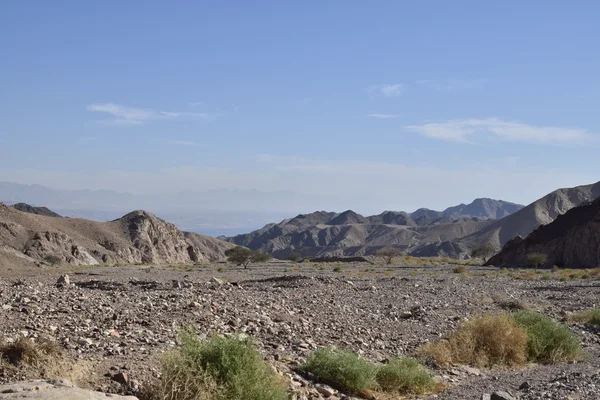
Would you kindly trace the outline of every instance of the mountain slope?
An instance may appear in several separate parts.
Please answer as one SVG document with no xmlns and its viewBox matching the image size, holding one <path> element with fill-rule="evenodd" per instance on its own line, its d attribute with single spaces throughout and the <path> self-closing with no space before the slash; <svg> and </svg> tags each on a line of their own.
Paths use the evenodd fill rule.
<svg viewBox="0 0 600 400">
<path fill-rule="evenodd" d="M 272 254 L 279 258 L 284 258 L 295 252 L 299 252 L 305 257 L 336 256 L 359 256 L 371 254 L 378 249 L 391 246 L 410 251 L 432 243 L 456 239 L 473 233 L 488 225 L 491 221 L 484 221 L 474 218 L 463 218 L 455 220 L 438 219 L 436 223 L 425 226 L 416 226 L 407 213 L 387 211 L 377 216 L 366 217 L 349 210 L 340 214 L 320 212 L 298 216 L 292 219 L 286 219 L 277 224 L 269 224 L 260 230 L 226 239 L 230 242 Z M 328 220 L 324 219 L 330 214 L 334 217 Z"/>
<path fill-rule="evenodd" d="M 560 215 L 575 207 L 600 197 L 600 182 L 594 184 L 578 186 L 573 188 L 561 188 L 550 193 L 516 212 L 498 220 L 494 221 L 487 226 L 472 234 L 456 240 L 452 244 L 446 243 L 440 243 L 428 247 L 427 252 L 418 255 L 429 255 L 439 253 L 448 253 L 449 257 L 462 258 L 468 256 L 470 249 L 488 244 L 499 250 L 509 241 L 518 236 L 525 237 L 540 226 L 552 222 Z"/>
<path fill-rule="evenodd" d="M 586 185 L 570 188 L 563 188 L 552 192 L 511 215 L 496 221 L 470 237 L 465 238 L 465 241 L 484 243 L 489 243 L 498 248 L 516 236 L 526 236 L 541 225 L 547 224 L 553 221 L 560 215 L 577 206 L 585 202 L 591 201 L 600 196 L 600 182 L 594 184 Z"/>
<path fill-rule="evenodd" d="M 17 203 L 10 206 L 11 207 L 23 212 L 39 215 L 47 216 L 52 217 L 62 217 L 58 214 L 46 207 L 37 207 L 24 203 Z"/>
<path fill-rule="evenodd" d="M 576 268 L 592 268 L 600 265 L 600 197 L 594 201 L 578 206 L 557 217 L 554 221 L 535 230 L 524 239 L 519 236 L 509 241 L 503 248 L 500 253 L 488 260 L 488 265 L 526 266 L 528 262 L 528 255 L 532 253 L 542 253 L 548 257 L 546 266 L 557 265 L 561 267 Z"/>
<path fill-rule="evenodd" d="M 40 262 L 50 256 L 57 257 L 64 263 L 75 265 L 82 265 L 104 263 L 182 263 L 222 258 L 224 250 L 233 246 L 228 243 L 200 235 L 182 232 L 172 224 L 168 223 L 145 211 L 135 211 L 113 221 L 107 222 L 99 222 L 82 219 L 49 217 L 22 212 L 0 203 L 0 266 L 9 266 L 14 263 L 31 265 Z"/>
</svg>

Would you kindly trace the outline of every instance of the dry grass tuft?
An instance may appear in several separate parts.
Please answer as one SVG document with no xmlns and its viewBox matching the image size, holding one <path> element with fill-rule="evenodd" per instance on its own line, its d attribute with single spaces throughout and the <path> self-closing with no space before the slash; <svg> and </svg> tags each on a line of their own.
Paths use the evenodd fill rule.
<svg viewBox="0 0 600 400">
<path fill-rule="evenodd" d="M 82 382 L 86 375 L 88 370 L 87 365 L 76 361 L 67 356 L 61 347 L 54 342 L 40 337 L 37 342 L 32 339 L 22 337 L 13 343 L 4 343 L 0 344 L 0 367 L 8 371 L 21 372 L 29 378 L 36 379 L 40 378 L 44 379 L 51 378 L 65 378 L 77 384 Z"/>
<path fill-rule="evenodd" d="M 583 311 L 572 315 L 568 317 L 569 322 L 580 323 L 597 326 L 600 326 L 600 309 L 595 308 L 591 310 Z"/>
<path fill-rule="evenodd" d="M 432 357 L 438 365 L 447 366 L 453 363 L 472 365 L 480 367 L 491 367 L 497 365 L 504 365 L 508 366 L 523 365 L 527 360 L 527 348 L 528 338 L 526 330 L 521 326 L 508 314 L 486 315 L 474 318 L 464 324 L 448 339 L 426 345 L 420 350 L 420 354 Z"/>
</svg>

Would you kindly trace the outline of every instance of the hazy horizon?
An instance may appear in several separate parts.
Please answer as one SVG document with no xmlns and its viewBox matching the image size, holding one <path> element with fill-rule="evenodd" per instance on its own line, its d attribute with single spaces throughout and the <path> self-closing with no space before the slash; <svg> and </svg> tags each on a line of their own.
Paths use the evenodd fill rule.
<svg viewBox="0 0 600 400">
<path fill-rule="evenodd" d="M 0 181 L 42 185 L 63 190 L 108 190 L 153 198 L 152 209 L 169 210 L 243 212 L 262 221 L 262 216 L 351 209 L 366 215 L 388 210 L 442 209 L 484 196 L 526 205 L 554 189 L 599 181 L 600 117 L 595 107 L 598 103 L 600 56 L 595 49 L 600 30 L 597 19 L 600 3 L 589 2 L 583 7 L 537 1 L 489 3 L 467 1 L 449 2 L 306 2 L 212 3 L 183 1 L 178 7 L 160 2 L 137 4 L 110 0 L 100 3 L 76 2 L 7 2 L 0 13 L 3 89 L 0 93 Z M 123 207 L 122 199 L 106 198 L 105 208 Z M 229 226 L 229 218 L 210 222 Z"/>
</svg>

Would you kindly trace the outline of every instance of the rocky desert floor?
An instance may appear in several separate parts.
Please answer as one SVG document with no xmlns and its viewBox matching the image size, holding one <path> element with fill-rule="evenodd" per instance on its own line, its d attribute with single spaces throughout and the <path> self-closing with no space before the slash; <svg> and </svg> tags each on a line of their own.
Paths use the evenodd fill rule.
<svg viewBox="0 0 600 400">
<path fill-rule="evenodd" d="M 518 279 L 514 272 L 490 267 L 466 266 L 466 273 L 455 273 L 453 265 L 393 266 L 353 264 L 268 263 L 247 268 L 218 263 L 204 266 L 146 266 L 51 268 L 24 270 L 3 269 L 0 275 L 0 340 L 10 342 L 22 337 L 49 338 L 61 346 L 80 366 L 79 385 L 103 391 L 139 395 L 144 384 L 157 378 L 160 355 L 176 346 L 178 329 L 185 326 L 195 327 L 201 334 L 245 333 L 257 342 L 262 353 L 289 381 L 298 398 L 319 398 L 311 383 L 294 372 L 310 351 L 321 346 L 333 345 L 351 349 L 374 361 L 382 361 L 397 355 L 411 355 L 421 346 L 451 333 L 465 320 L 479 314 L 526 306 L 563 321 L 570 313 L 594 308 L 600 300 L 600 280 L 574 278 L 559 280 L 558 273 L 538 274 L 530 271 L 528 279 Z M 446 390 L 421 398 L 434 399 L 478 399 L 495 391 L 506 391 L 519 399 L 600 399 L 600 330 L 582 325 L 569 325 L 581 340 L 585 356 L 578 362 L 550 366 L 534 365 L 512 370 L 485 370 L 455 366 L 444 370 L 428 364 Z M 31 378 L 26 372 L 0 369 L 0 384 Z M 57 285 L 57 279 L 67 273 L 71 284 Z"/>
</svg>

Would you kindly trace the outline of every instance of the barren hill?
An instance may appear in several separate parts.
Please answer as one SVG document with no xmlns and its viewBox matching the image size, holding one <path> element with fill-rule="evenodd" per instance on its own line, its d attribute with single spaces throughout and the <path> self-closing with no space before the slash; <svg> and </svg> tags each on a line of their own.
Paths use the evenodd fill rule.
<svg viewBox="0 0 600 400">
<path fill-rule="evenodd" d="M 99 222 L 82 219 L 51 217 L 26 213 L 0 203 L 0 266 L 21 265 L 33 265 L 49 259 L 73 265 L 84 265 L 104 263 L 180 263 L 224 258 L 224 251 L 232 245 L 213 238 L 191 233 L 181 232 L 175 225 L 168 223 L 145 211 L 135 211 L 111 222 Z"/>
<path fill-rule="evenodd" d="M 495 265 L 524 266 L 528 264 L 528 255 L 534 253 L 540 253 L 547 256 L 546 266 L 557 265 L 561 267 L 578 268 L 590 268 L 600 266 L 600 197 L 594 201 L 578 206 L 557 217 L 554 221 L 535 230 L 524 239 L 518 236 L 506 243 L 501 252 L 489 260 L 488 264 Z"/>
<path fill-rule="evenodd" d="M 24 203 L 17 203 L 10 206 L 20 211 L 33 214 L 54 217 L 62 217 L 59 214 L 54 212 L 46 207 L 37 207 Z"/>
<path fill-rule="evenodd" d="M 594 184 L 578 186 L 573 188 L 562 188 L 552 192 L 514 213 L 503 218 L 495 221 L 478 231 L 472 234 L 449 243 L 440 243 L 428 247 L 426 252 L 421 252 L 417 255 L 432 255 L 444 252 L 449 256 L 458 258 L 463 257 L 474 247 L 489 244 L 498 250 L 510 240 L 517 236 L 525 237 L 540 226 L 554 221 L 558 216 L 583 203 L 592 201 L 600 196 L 600 182 Z"/>
<path fill-rule="evenodd" d="M 357 256 L 368 255 L 383 247 L 395 247 L 409 252 L 413 252 L 431 244 L 454 240 L 471 234 L 489 225 L 489 216 L 499 212 L 503 214 L 512 208 L 520 206 L 501 201 L 495 206 L 490 203 L 487 212 L 475 202 L 468 206 L 462 205 L 454 208 L 451 214 L 429 210 L 418 210 L 415 215 L 419 224 L 407 213 L 403 212 L 386 211 L 378 215 L 365 217 L 351 210 L 338 214 L 321 211 L 284 220 L 277 224 L 268 224 L 260 230 L 226 239 L 235 244 L 270 253 L 279 258 L 284 258 L 294 252 L 299 252 L 306 257 L 329 256 Z M 463 212 L 475 212 L 485 216 L 485 220 L 469 215 L 462 215 Z M 459 215 L 460 217 L 453 218 L 449 215 Z"/>
</svg>

